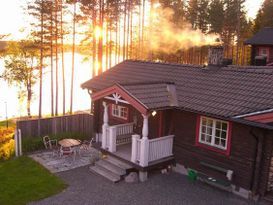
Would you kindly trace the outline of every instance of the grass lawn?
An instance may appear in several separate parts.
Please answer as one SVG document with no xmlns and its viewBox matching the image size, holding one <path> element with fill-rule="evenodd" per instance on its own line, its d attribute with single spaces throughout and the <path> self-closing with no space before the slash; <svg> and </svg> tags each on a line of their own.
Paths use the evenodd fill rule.
<svg viewBox="0 0 273 205">
<path fill-rule="evenodd" d="M 64 182 L 56 176 L 52 174 L 39 164 L 28 157 L 24 156 L 18 158 L 0 162 L 0 204 L 7 205 L 24 205 L 29 202 L 38 200 L 53 195 L 62 191 L 66 186 Z"/>
</svg>

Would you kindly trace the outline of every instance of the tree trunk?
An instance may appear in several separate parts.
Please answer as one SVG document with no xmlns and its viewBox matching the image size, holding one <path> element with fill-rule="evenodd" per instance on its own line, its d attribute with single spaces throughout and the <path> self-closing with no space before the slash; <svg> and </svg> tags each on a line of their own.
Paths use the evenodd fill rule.
<svg viewBox="0 0 273 205">
<path fill-rule="evenodd" d="M 144 44 L 144 35 L 145 21 L 145 0 L 143 0 L 143 4 L 142 7 L 143 5 L 142 12 L 142 29 L 141 40 L 142 38 L 141 46 L 142 54 L 141 58 L 143 59 L 145 57 Z M 144 54 L 143 52 L 144 50 Z"/>
<path fill-rule="evenodd" d="M 124 20 L 123 24 L 124 22 L 123 39 L 123 61 L 125 60 L 126 56 L 126 27 L 127 11 L 127 0 L 125 0 L 124 9 Z"/>
<path fill-rule="evenodd" d="M 56 96 L 55 94 L 55 115 L 58 116 L 58 0 L 55 0 L 55 7 L 56 5 L 55 12 L 55 33 L 56 31 L 55 36 L 55 65 L 56 63 L 55 68 L 56 66 L 55 73 L 55 84 L 56 82 L 55 90 L 56 88 L 55 92 Z"/>
<path fill-rule="evenodd" d="M 65 101 L 66 96 L 65 91 L 66 91 L 65 86 L 66 88 L 65 83 L 65 73 L 64 56 L 64 47 L 63 36 L 64 38 L 63 29 L 63 0 L 61 0 L 61 5 L 60 9 L 61 19 L 60 25 L 61 27 L 61 45 L 62 61 L 62 79 L 63 83 L 62 81 L 63 87 L 63 115 L 65 115 L 65 107 L 66 99 Z"/>
<path fill-rule="evenodd" d="M 96 19 L 97 17 L 96 10 L 97 9 L 93 8 L 92 20 L 93 28 L 93 46 L 92 53 L 93 51 L 92 56 L 92 77 L 96 76 L 96 61 L 97 61 L 96 57 L 97 53 L 96 49 L 97 45 L 96 40 L 96 32 L 95 34 L 96 28 Z"/>
<path fill-rule="evenodd" d="M 106 42 L 105 49 L 105 70 L 106 70 L 108 69 L 109 61 L 108 62 L 109 58 L 108 60 L 109 54 L 109 38 L 108 40 L 109 34 L 108 36 L 109 28 L 108 29 L 109 25 L 108 21 L 106 21 L 106 29 L 105 36 L 106 34 L 105 38 Z"/>
<path fill-rule="evenodd" d="M 141 51 L 141 15 L 142 17 L 141 12 L 142 5 L 140 0 L 139 7 L 139 13 L 138 26 L 138 30 L 139 28 L 138 33 L 138 48 L 137 55 L 137 59 L 140 59 Z"/>
<path fill-rule="evenodd" d="M 127 10 L 128 11 L 127 16 L 127 28 L 126 43 L 126 59 L 130 58 L 129 57 L 129 46 L 130 30 L 130 19 L 131 1 L 133 0 L 129 0 L 129 4 Z"/>
<path fill-rule="evenodd" d="M 99 35 L 98 52 L 98 74 L 101 74 L 103 69 L 102 67 L 104 66 L 102 66 L 103 60 L 103 28 L 104 12 L 104 2 L 105 1 L 101 0 L 99 2 L 100 9 L 98 10 L 100 10 L 99 21 L 99 26 L 101 30 L 101 34 Z"/>
<path fill-rule="evenodd" d="M 109 68 L 113 67 L 112 66 L 112 21 L 110 24 L 110 31 L 109 29 L 110 35 L 110 41 L 109 56 Z"/>
<path fill-rule="evenodd" d="M 53 11 L 51 8 L 50 25 L 50 51 L 51 67 L 51 116 L 54 116 L 54 82 L 53 71 L 54 73 L 53 68 Z"/>
<path fill-rule="evenodd" d="M 74 1 L 73 16 L 73 37 L 72 54 L 72 63 L 71 78 L 71 82 L 70 99 L 70 114 L 74 113 L 73 112 L 73 98 L 74 76 L 74 67 L 75 61 L 74 63 L 75 57 L 75 32 L 76 16 L 76 0 Z"/>
<path fill-rule="evenodd" d="M 31 99 L 32 94 L 31 90 L 32 92 L 31 87 L 31 79 L 27 80 L 29 81 L 27 84 L 27 114 L 30 119 L 31 115 L 31 109 L 30 111 Z"/>
<path fill-rule="evenodd" d="M 41 34 L 40 41 L 40 59 L 39 76 L 40 80 L 39 91 L 39 113 L 38 118 L 39 116 L 38 125 L 38 135 L 41 136 L 41 120 L 40 120 L 42 116 L 42 88 L 43 76 L 42 72 L 43 68 L 43 31 L 44 33 L 43 28 L 44 24 L 43 9 L 44 11 L 43 4 L 44 4 L 43 0 L 42 0 L 41 9 L 41 25 L 40 30 Z"/>
</svg>

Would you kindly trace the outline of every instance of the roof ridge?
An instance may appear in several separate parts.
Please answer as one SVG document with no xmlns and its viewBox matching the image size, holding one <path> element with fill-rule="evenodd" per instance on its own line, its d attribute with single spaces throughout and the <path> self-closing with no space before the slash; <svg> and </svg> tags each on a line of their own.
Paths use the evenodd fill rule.
<svg viewBox="0 0 273 205">
<path fill-rule="evenodd" d="M 242 66 L 230 65 L 226 67 L 222 67 L 221 69 L 226 71 L 237 72 L 251 73 L 262 74 L 273 75 L 273 67 L 271 66 Z"/>
<path fill-rule="evenodd" d="M 138 82 L 132 82 L 122 83 L 119 85 L 124 86 L 139 85 L 145 85 L 160 84 L 175 84 L 174 82 L 166 81 L 140 81 Z"/>
<path fill-rule="evenodd" d="M 198 67 L 202 68 L 203 66 L 204 65 L 192 64 L 184 64 L 172 62 L 170 62 L 164 61 L 166 62 L 158 61 L 146 60 L 130 59 L 126 59 L 125 62 L 138 62 L 140 63 L 155 64 L 167 65 L 174 66 L 189 67 L 196 67 L 200 68 Z"/>
</svg>

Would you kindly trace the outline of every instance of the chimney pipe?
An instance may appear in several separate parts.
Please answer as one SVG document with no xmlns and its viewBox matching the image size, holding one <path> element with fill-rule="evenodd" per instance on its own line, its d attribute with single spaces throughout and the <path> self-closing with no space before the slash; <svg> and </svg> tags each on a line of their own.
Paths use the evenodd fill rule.
<svg viewBox="0 0 273 205">
<path fill-rule="evenodd" d="M 209 46 L 208 55 L 208 66 L 215 66 L 219 67 L 223 65 L 223 61 L 224 51 L 223 46 L 211 46 L 210 48 Z"/>
</svg>

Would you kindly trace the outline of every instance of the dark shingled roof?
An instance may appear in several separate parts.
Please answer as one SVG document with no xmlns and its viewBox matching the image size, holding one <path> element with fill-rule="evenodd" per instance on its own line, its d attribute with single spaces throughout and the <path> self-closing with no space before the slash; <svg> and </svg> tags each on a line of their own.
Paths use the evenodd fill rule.
<svg viewBox="0 0 273 205">
<path fill-rule="evenodd" d="M 254 45 L 273 45 L 273 28 L 266 27 L 261 30 L 251 38 L 245 41 L 245 44 Z"/>
<path fill-rule="evenodd" d="M 119 84 L 136 98 L 149 108 L 161 108 L 170 106 L 170 92 L 167 91 L 167 85 L 173 83 L 178 102 L 178 107 L 198 112 L 229 118 L 248 113 L 265 110 L 273 108 L 273 71 L 272 67 L 260 69 L 256 67 L 224 67 L 217 69 L 207 69 L 200 66 L 190 65 L 170 64 L 135 61 L 127 60 L 117 65 L 100 75 L 82 84 L 82 88 L 90 89 L 96 92 L 111 86 L 117 83 Z"/>
<path fill-rule="evenodd" d="M 122 87 L 128 92 L 135 97 L 141 102 L 149 109 L 161 108 L 166 107 L 174 106 L 174 104 L 178 105 L 178 103 L 177 102 L 173 102 L 171 98 L 169 97 L 174 93 L 172 93 L 168 91 L 168 87 L 171 83 L 159 82 L 150 82 L 148 83 L 143 83 L 125 84 L 124 83 Z"/>
</svg>

